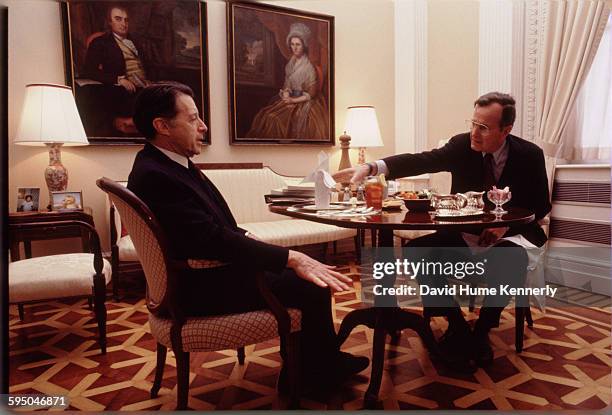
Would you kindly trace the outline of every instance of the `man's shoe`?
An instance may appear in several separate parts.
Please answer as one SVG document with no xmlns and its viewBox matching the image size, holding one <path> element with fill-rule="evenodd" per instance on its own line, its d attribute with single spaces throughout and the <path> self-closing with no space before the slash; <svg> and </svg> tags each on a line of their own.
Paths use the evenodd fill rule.
<svg viewBox="0 0 612 415">
<path fill-rule="evenodd" d="M 451 370 L 463 373 L 473 373 L 477 368 L 472 360 L 473 340 L 472 334 L 468 327 L 456 329 L 451 326 L 438 341 L 440 353 L 440 357 L 446 366 Z"/>
<path fill-rule="evenodd" d="M 344 352 L 339 352 L 337 359 L 325 366 L 325 372 L 308 370 L 308 368 L 302 367 L 300 382 L 300 386 L 306 389 L 310 387 L 314 389 L 328 389 L 341 384 L 354 375 L 366 369 L 369 365 L 369 358 L 362 356 L 357 356 Z M 283 364 L 277 382 L 277 389 L 280 393 L 285 395 L 289 393 L 289 383 L 288 372 Z"/>
<path fill-rule="evenodd" d="M 479 333 L 474 335 L 474 342 L 473 357 L 477 365 L 482 368 L 490 366 L 493 362 L 494 358 L 494 354 L 490 345 L 488 333 Z"/>
</svg>

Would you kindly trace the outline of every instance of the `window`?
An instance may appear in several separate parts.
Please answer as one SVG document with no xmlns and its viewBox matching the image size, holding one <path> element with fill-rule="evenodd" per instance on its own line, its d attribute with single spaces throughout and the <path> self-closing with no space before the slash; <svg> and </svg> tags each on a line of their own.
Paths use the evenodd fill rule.
<svg viewBox="0 0 612 415">
<path fill-rule="evenodd" d="M 607 25 L 591 67 L 577 98 L 576 103 L 565 130 L 563 142 L 568 144 L 565 156 L 576 162 L 610 162 L 612 141 L 612 13 L 608 19 Z"/>
</svg>

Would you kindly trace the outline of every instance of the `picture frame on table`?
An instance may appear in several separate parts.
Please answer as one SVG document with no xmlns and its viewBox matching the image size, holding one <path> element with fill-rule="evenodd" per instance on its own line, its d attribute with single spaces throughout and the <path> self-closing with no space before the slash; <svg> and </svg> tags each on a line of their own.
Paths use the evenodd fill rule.
<svg viewBox="0 0 612 415">
<path fill-rule="evenodd" d="M 227 6 L 230 145 L 248 144 L 335 145 L 334 78 L 334 17 L 275 6 L 244 1 L 229 1 Z"/>
<path fill-rule="evenodd" d="M 195 0 L 182 0 L 178 2 L 170 2 L 161 0 L 112 2 L 101 0 L 69 0 L 61 3 L 64 43 L 66 82 L 72 87 L 79 112 L 90 144 L 105 145 L 145 144 L 145 139 L 137 130 L 132 119 L 132 107 L 138 91 L 150 83 L 169 81 L 182 82 L 194 91 L 194 100 L 202 118 L 209 128 L 204 144 L 211 144 L 206 3 Z"/>
<path fill-rule="evenodd" d="M 40 188 L 36 187 L 19 187 L 17 190 L 17 201 L 16 212 L 35 212 L 39 211 L 40 201 Z"/>
<path fill-rule="evenodd" d="M 51 202 L 51 206 L 53 211 L 79 211 L 83 210 L 83 200 L 81 191 L 62 191 L 58 192 L 51 192 L 52 199 Z"/>
</svg>

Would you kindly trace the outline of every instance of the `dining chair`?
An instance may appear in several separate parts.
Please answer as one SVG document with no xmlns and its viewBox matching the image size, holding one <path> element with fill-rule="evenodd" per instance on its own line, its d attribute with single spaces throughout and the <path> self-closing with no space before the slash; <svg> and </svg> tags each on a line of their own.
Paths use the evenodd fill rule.
<svg viewBox="0 0 612 415">
<path fill-rule="evenodd" d="M 76 298 L 87 298 L 90 303 L 93 297 L 94 311 L 99 333 L 99 343 L 102 355 L 106 353 L 106 325 L 107 313 L 105 304 L 106 286 L 111 280 L 112 271 L 110 263 L 102 257 L 99 237 L 94 227 L 88 223 L 76 220 L 63 220 L 61 221 L 46 221 L 31 223 L 9 223 L 9 239 L 22 242 L 45 239 L 53 239 L 54 235 L 62 235 L 62 230 L 80 228 L 87 239 L 82 245 L 89 248 L 90 252 L 80 253 L 72 253 L 21 258 L 19 244 L 13 244 L 8 271 L 9 293 L 9 303 L 18 305 L 19 316 L 22 321 L 25 317 L 23 305 L 56 299 Z"/>
<path fill-rule="evenodd" d="M 189 353 L 234 349 L 239 349 L 239 360 L 244 361 L 244 350 L 240 351 L 243 346 L 268 340 L 280 336 L 282 348 L 286 350 L 286 364 L 289 382 L 290 408 L 299 405 L 299 336 L 301 328 L 301 310 L 285 308 L 267 287 L 263 273 L 257 273 L 256 277 L 259 290 L 269 309 L 234 314 L 200 317 L 190 317 L 185 315 L 178 300 L 177 282 L 182 271 L 195 268 L 210 268 L 223 266 L 219 261 L 198 259 L 174 260 L 167 255 L 169 245 L 164 231 L 147 205 L 127 188 L 107 178 L 99 178 L 96 183 L 108 196 L 121 215 L 122 221 L 131 237 L 143 268 L 147 286 L 146 297 L 151 333 L 157 342 L 157 363 L 154 381 L 151 390 L 151 398 L 157 397 L 160 390 L 168 347 L 175 353 L 177 371 L 177 410 L 186 409 L 188 401 L 189 375 Z"/>
</svg>

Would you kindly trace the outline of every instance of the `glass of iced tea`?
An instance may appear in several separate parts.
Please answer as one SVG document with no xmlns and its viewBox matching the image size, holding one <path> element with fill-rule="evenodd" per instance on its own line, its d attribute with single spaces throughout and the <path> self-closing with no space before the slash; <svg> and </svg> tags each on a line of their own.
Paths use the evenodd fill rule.
<svg viewBox="0 0 612 415">
<path fill-rule="evenodd" d="M 372 177 L 367 180 L 365 184 L 365 198 L 367 207 L 371 207 L 376 210 L 382 210 L 384 187 L 382 183 L 376 177 Z"/>
</svg>

